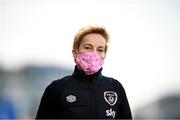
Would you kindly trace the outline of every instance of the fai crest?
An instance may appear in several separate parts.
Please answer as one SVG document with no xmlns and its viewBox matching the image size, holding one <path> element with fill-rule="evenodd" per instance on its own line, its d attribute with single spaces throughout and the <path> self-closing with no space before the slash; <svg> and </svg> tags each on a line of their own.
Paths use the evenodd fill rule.
<svg viewBox="0 0 180 120">
<path fill-rule="evenodd" d="M 105 92 L 104 93 L 104 98 L 106 102 L 112 106 L 116 104 L 117 100 L 117 93 L 112 91 L 107 91 Z"/>
</svg>

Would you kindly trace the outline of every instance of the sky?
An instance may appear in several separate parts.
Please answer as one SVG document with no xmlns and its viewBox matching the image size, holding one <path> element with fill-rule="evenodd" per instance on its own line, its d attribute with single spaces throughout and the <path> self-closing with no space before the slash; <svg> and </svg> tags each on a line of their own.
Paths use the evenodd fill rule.
<svg viewBox="0 0 180 120">
<path fill-rule="evenodd" d="M 0 64 L 7 69 L 15 69 L 20 68 L 30 63 L 41 64 L 53 64 L 59 66 L 65 66 L 73 70 L 75 64 L 74 63 L 71 51 L 74 36 L 79 29 L 88 25 L 104 25 L 110 33 L 110 41 L 108 50 L 103 69 L 103 74 L 118 79 L 123 84 L 132 109 L 134 109 L 141 105 L 149 103 L 168 93 L 179 92 L 180 88 L 180 44 L 179 40 L 180 34 L 180 0 L 85 0 L 5 0 L 0 0 Z"/>
</svg>

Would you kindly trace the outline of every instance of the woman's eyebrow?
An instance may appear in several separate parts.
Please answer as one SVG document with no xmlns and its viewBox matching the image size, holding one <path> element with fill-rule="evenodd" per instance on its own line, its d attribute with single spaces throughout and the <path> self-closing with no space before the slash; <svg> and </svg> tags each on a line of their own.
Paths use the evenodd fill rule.
<svg viewBox="0 0 180 120">
<path fill-rule="evenodd" d="M 88 46 L 93 47 L 93 45 L 88 43 L 83 45 L 84 46 Z M 96 48 L 103 48 L 104 50 L 105 46 L 101 45 Z"/>
<path fill-rule="evenodd" d="M 90 44 L 89 44 L 85 44 L 82 46 L 94 46 Z"/>
<path fill-rule="evenodd" d="M 98 46 L 98 48 L 105 48 L 105 46 Z"/>
</svg>

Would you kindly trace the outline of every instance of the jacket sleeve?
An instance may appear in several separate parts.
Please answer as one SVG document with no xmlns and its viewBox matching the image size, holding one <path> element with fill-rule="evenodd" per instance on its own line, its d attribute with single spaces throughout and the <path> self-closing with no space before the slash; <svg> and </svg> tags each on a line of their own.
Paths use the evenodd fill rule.
<svg viewBox="0 0 180 120">
<path fill-rule="evenodd" d="M 116 79 L 115 81 L 116 89 L 117 89 L 120 96 L 119 100 L 120 98 L 120 106 L 118 106 L 118 109 L 116 115 L 117 113 L 117 118 L 120 119 L 132 119 L 132 116 L 128 100 L 126 94 L 126 93 L 123 87 L 120 82 L 119 83 Z"/>
<path fill-rule="evenodd" d="M 58 114 L 57 113 L 58 101 L 58 97 L 56 93 L 57 93 L 57 88 L 55 82 L 52 82 L 45 90 L 45 91 L 41 99 L 41 100 L 38 111 L 37 112 L 36 119 L 49 119 L 56 118 Z"/>
</svg>

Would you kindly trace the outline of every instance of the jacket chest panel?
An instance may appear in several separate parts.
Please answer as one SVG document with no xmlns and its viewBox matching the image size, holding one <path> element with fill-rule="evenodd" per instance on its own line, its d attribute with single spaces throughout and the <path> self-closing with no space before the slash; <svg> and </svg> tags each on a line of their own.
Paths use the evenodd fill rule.
<svg viewBox="0 0 180 120">
<path fill-rule="evenodd" d="M 63 90 L 60 101 L 62 106 L 63 106 L 64 111 L 68 112 L 66 113 L 71 113 L 71 115 L 75 117 L 82 116 L 83 113 L 85 115 L 84 118 L 89 117 L 107 118 L 111 118 L 115 117 L 117 108 L 119 107 L 117 107 L 119 104 L 119 98 L 118 93 L 116 93 L 115 89 L 111 88 L 91 87 L 86 88 L 88 89 L 67 89 Z"/>
<path fill-rule="evenodd" d="M 64 90 L 62 94 L 61 99 L 62 106 L 67 107 L 78 107 L 89 106 L 90 104 L 90 100 L 86 98 L 89 98 L 90 96 L 90 94 L 88 90 Z"/>
</svg>

